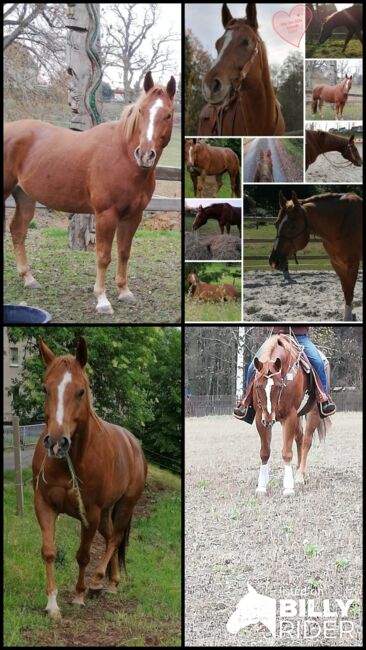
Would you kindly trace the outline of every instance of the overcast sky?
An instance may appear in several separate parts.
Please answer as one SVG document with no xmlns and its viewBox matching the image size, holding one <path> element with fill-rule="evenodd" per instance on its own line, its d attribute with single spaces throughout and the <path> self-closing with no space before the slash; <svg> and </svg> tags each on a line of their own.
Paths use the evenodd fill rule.
<svg viewBox="0 0 366 650">
<path fill-rule="evenodd" d="M 204 207 L 211 205 L 215 203 L 228 203 L 235 207 L 241 207 L 241 199 L 214 199 L 197 198 L 193 199 L 185 199 L 185 207 L 188 208 L 197 209 L 201 205 Z"/>
</svg>

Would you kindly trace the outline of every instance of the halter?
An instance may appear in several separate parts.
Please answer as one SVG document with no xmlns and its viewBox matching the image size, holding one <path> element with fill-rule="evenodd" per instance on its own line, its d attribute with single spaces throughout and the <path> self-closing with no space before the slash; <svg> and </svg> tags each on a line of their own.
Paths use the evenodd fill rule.
<svg viewBox="0 0 366 650">
<path fill-rule="evenodd" d="M 348 161 L 348 160 L 344 163 L 337 164 L 332 162 L 326 155 L 325 153 L 321 154 L 323 155 L 331 166 L 335 168 L 345 168 L 353 165 L 354 164 L 352 161 Z M 343 154 L 346 153 L 347 149 L 351 149 L 351 144 L 347 143 L 345 148 L 343 152 L 339 152 Z"/>
<path fill-rule="evenodd" d="M 290 237 L 282 234 L 278 235 L 277 239 L 281 239 L 281 237 L 286 240 L 291 241 L 295 239 L 299 236 L 305 232 L 309 231 L 310 233 L 310 228 L 307 217 L 305 212 L 304 217 L 304 227 L 301 231 Z"/>
</svg>

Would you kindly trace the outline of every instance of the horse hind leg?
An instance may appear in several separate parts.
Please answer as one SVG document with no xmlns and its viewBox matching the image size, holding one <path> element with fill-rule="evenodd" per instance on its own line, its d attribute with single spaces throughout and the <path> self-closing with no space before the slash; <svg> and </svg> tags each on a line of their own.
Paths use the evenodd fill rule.
<svg viewBox="0 0 366 650">
<path fill-rule="evenodd" d="M 306 418 L 306 425 L 301 447 L 301 460 L 295 478 L 295 482 L 300 485 L 304 485 L 304 478 L 306 473 L 307 461 L 308 454 L 310 449 L 312 445 L 314 432 L 319 424 L 320 418 L 317 406 L 315 406 L 308 414 Z"/>
<path fill-rule="evenodd" d="M 216 195 L 218 195 L 223 183 L 222 182 L 222 175 L 220 174 L 215 176 L 217 186 L 216 191 Z"/>
<path fill-rule="evenodd" d="M 104 589 L 108 593 L 116 593 L 120 578 L 120 569 L 118 559 L 118 549 L 116 549 L 107 567 L 106 571 L 108 579 L 108 586 Z M 98 530 L 105 540 L 106 544 L 106 550 L 107 552 L 108 545 L 113 535 L 112 508 L 107 508 L 102 511 L 100 522 Z M 98 584 L 102 589 L 102 580 Z M 94 589 L 97 584 L 95 580 Z"/>
<path fill-rule="evenodd" d="M 24 287 L 29 288 L 40 288 L 40 285 L 33 276 L 28 263 L 25 245 L 25 241 L 29 225 L 34 215 L 35 207 L 35 203 L 18 185 L 12 193 L 16 204 L 15 213 L 10 223 L 10 228 L 16 260 L 17 271 L 24 280 Z"/>
<path fill-rule="evenodd" d="M 318 99 L 313 97 L 312 108 L 312 113 L 314 116 L 317 112 L 318 104 Z"/>
</svg>

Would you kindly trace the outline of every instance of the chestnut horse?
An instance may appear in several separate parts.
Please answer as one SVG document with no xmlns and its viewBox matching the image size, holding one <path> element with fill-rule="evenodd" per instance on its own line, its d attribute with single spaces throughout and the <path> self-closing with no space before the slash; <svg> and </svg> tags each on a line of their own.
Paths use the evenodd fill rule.
<svg viewBox="0 0 366 650">
<path fill-rule="evenodd" d="M 343 119 L 343 111 L 348 98 L 348 93 L 350 92 L 352 85 L 352 75 L 349 76 L 346 74 L 345 78 L 338 84 L 334 86 L 323 84 L 318 85 L 313 88 L 312 95 L 313 100 L 312 105 L 313 116 L 315 116 L 319 106 L 320 117 L 323 117 L 322 110 L 324 102 L 335 103 L 336 114 L 335 119 Z"/>
<path fill-rule="evenodd" d="M 231 300 L 237 301 L 238 297 L 238 291 L 233 285 L 229 284 L 218 285 L 210 284 L 200 281 L 196 273 L 190 272 L 188 276 L 189 291 L 188 294 L 192 299 L 199 300 L 206 302 L 225 302 Z"/>
<path fill-rule="evenodd" d="M 295 483 L 304 484 L 308 451 L 311 447 L 314 433 L 317 428 L 320 440 L 325 437 L 329 423 L 321 419 L 314 394 L 311 396 L 305 409 L 302 404 L 305 394 L 310 389 L 310 375 L 305 372 L 300 363 L 302 347 L 285 335 L 274 335 L 269 338 L 261 349 L 259 356 L 254 359 L 255 371 L 253 390 L 253 406 L 256 412 L 256 424 L 261 440 L 260 458 L 261 464 L 256 492 L 266 494 L 269 477 L 268 462 L 270 455 L 272 428 L 276 421 L 281 422 L 283 439 L 282 457 L 284 462 L 283 495 L 294 495 L 294 479 L 291 465 L 293 441 L 296 440 L 298 462 Z M 305 432 L 303 432 L 299 413 L 303 410 L 307 412 Z"/>
<path fill-rule="evenodd" d="M 199 117 L 198 134 L 203 135 L 283 135 L 285 131 L 285 124 L 280 105 L 276 98 L 271 78 L 265 45 L 258 33 L 256 3 L 248 3 L 246 7 L 246 17 L 242 19 L 233 18 L 225 2 L 222 7 L 222 24 L 225 31 L 215 44 L 218 55 L 211 68 L 204 77 L 203 86 L 203 95 L 208 104 L 203 109 Z"/>
<path fill-rule="evenodd" d="M 362 43 L 363 39 L 362 29 L 363 23 L 363 10 L 362 5 L 354 5 L 346 9 L 334 13 L 327 17 L 322 25 L 321 31 L 319 39 L 319 44 L 323 44 L 331 35 L 334 29 L 338 27 L 346 27 L 348 32 L 346 36 L 344 45 L 342 49 L 342 53 L 345 52 L 347 44 L 355 34 Z"/>
<path fill-rule="evenodd" d="M 176 84 L 172 76 L 166 87 L 155 85 L 149 71 L 144 78 L 144 92 L 135 104 L 126 108 L 120 121 L 101 124 L 87 131 L 79 132 L 57 127 L 37 120 L 22 120 L 5 125 L 4 200 L 12 193 L 16 203 L 16 212 L 10 225 L 18 271 L 27 287 L 36 289 L 40 286 L 31 273 L 25 250 L 25 238 L 38 201 L 51 209 L 79 213 L 96 213 L 96 247 L 97 269 L 94 291 L 97 298 L 97 312 L 112 314 L 113 309 L 106 295 L 105 278 L 111 259 L 112 242 L 117 229 L 118 262 L 116 280 L 119 293 L 118 300 L 128 302 L 135 299 L 127 284 L 127 267 L 133 237 L 155 189 L 156 166 L 164 148 L 170 141 L 173 122 L 173 112 Z"/>
<path fill-rule="evenodd" d="M 55 524 L 59 513 L 65 513 L 81 521 L 81 542 L 76 557 L 79 567 L 79 574 L 73 603 L 82 607 L 86 590 L 84 575 L 90 559 L 90 549 L 96 530 L 100 532 L 106 543 L 105 555 L 97 567 L 91 589 L 98 591 L 103 588 L 103 580 L 107 572 L 109 583 L 106 591 L 115 592 L 120 579 L 120 565 L 125 563 L 125 556 L 133 510 L 144 489 L 147 467 L 143 452 L 137 440 L 128 430 L 104 421 L 92 409 L 88 380 L 85 371 L 87 360 L 87 345 L 82 337 L 78 344 L 75 358 L 69 355 L 57 357 L 40 339 L 39 345 L 41 356 L 46 368 L 44 381 L 45 403 L 45 428 L 38 441 L 34 454 L 32 465 L 35 511 L 42 533 L 42 557 L 46 567 L 48 603 L 46 609 L 51 617 L 60 618 L 60 611 L 56 601 L 57 591 L 54 575 L 54 564 L 56 555 L 55 538 Z M 79 496 L 72 484 L 69 466 L 70 459 L 79 487 Z"/>
<path fill-rule="evenodd" d="M 260 160 L 258 163 L 257 168 L 255 173 L 254 182 L 273 182 L 273 168 L 271 151 L 269 149 L 266 154 L 262 148 L 260 154 Z"/>
<path fill-rule="evenodd" d="M 362 166 L 362 161 L 357 148 L 354 142 L 354 135 L 346 137 L 320 130 L 306 130 L 306 169 L 317 159 L 318 155 L 331 151 L 336 151 L 340 152 L 344 159 L 356 166 Z"/>
<path fill-rule="evenodd" d="M 189 172 L 191 176 L 194 188 L 194 195 L 201 197 L 207 175 L 215 175 L 217 187 L 215 192 L 218 193 L 222 185 L 222 175 L 227 172 L 230 177 L 232 197 L 241 197 L 240 162 L 238 156 L 233 150 L 227 147 L 221 147 L 208 145 L 204 140 L 190 139 L 185 141 L 185 161 Z M 193 177 L 196 176 L 196 187 Z"/>
<path fill-rule="evenodd" d="M 239 236 L 241 236 L 241 207 L 235 207 L 228 203 L 218 203 L 205 207 L 200 205 L 196 213 L 195 219 L 192 225 L 192 230 L 196 230 L 207 223 L 208 219 L 215 219 L 218 221 L 221 233 L 224 234 L 224 229 L 229 235 L 231 226 L 235 226 L 236 225 L 239 231 Z"/>
<path fill-rule="evenodd" d="M 330 258 L 331 265 L 336 272 L 341 282 L 345 303 L 344 321 L 352 321 L 352 305 L 355 285 L 363 249 L 362 225 L 363 219 L 362 215 L 363 201 L 357 194 L 351 192 L 343 194 L 331 193 L 321 194 L 302 199 L 298 199 L 296 192 L 292 190 L 292 199 L 288 202 L 281 190 L 278 195 L 280 208 L 276 222 L 277 236 L 269 260 L 270 265 L 274 269 L 285 270 L 289 258 L 298 251 L 304 249 L 308 243 L 311 234 L 317 235 L 322 241 L 324 247 Z"/>
</svg>

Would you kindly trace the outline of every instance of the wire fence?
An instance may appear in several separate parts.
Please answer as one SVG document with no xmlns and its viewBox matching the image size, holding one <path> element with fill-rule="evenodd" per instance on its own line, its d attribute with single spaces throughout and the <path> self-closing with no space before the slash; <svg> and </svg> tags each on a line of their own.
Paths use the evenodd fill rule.
<svg viewBox="0 0 366 650">
<path fill-rule="evenodd" d="M 206 395 L 193 395 L 189 398 L 185 398 L 185 417 L 200 417 L 224 415 L 231 415 L 234 407 L 236 406 L 237 400 L 235 395 L 208 396 Z M 354 389 L 351 386 L 351 389 L 332 390 L 332 395 L 337 407 L 337 412 L 362 411 L 363 402 L 361 389 Z"/>
<path fill-rule="evenodd" d="M 39 436 L 43 430 L 45 425 L 44 423 L 35 423 L 37 424 L 32 424 L 20 426 L 20 435 L 21 447 L 24 449 L 26 446 L 35 445 L 37 441 Z M 13 447 L 13 429 L 12 425 L 4 425 L 3 436 L 3 445 L 4 449 Z"/>
</svg>

